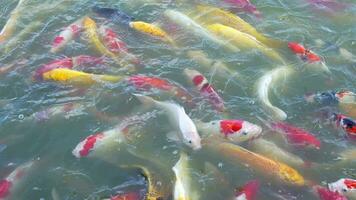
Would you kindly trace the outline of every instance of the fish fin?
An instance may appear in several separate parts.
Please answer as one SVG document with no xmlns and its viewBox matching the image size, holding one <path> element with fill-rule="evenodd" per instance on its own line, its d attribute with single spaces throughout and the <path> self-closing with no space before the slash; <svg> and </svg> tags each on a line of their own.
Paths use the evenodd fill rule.
<svg viewBox="0 0 356 200">
<path fill-rule="evenodd" d="M 0 152 L 4 151 L 7 147 L 7 145 L 5 144 L 0 144 Z"/>
<path fill-rule="evenodd" d="M 174 141 L 180 141 L 180 140 L 176 131 L 170 131 L 172 132 L 168 132 L 166 135 L 169 140 Z"/>
</svg>

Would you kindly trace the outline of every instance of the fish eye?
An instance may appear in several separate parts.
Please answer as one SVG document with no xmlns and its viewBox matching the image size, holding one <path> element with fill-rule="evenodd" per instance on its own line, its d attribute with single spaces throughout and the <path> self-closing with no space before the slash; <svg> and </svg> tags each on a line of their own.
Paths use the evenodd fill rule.
<svg viewBox="0 0 356 200">
<path fill-rule="evenodd" d="M 245 131 L 241 133 L 244 135 L 248 135 L 248 132 Z"/>
<path fill-rule="evenodd" d="M 192 140 L 189 140 L 188 143 L 192 144 Z"/>
<path fill-rule="evenodd" d="M 343 188 L 342 191 L 346 193 L 347 191 L 347 189 Z"/>
</svg>

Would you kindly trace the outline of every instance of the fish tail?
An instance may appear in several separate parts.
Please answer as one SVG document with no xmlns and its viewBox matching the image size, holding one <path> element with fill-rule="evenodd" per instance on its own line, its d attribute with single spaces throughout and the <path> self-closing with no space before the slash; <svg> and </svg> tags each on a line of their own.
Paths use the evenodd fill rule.
<svg viewBox="0 0 356 200">
<path fill-rule="evenodd" d="M 259 40 L 266 45 L 271 48 L 283 48 L 287 46 L 287 42 L 275 39 L 273 39 L 262 37 L 264 38 L 258 38 L 258 40 Z"/>
</svg>

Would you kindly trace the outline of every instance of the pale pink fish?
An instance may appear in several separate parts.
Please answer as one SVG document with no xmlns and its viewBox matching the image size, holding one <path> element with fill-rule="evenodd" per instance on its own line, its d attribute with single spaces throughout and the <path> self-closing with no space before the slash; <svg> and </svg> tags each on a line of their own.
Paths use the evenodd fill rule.
<svg viewBox="0 0 356 200">
<path fill-rule="evenodd" d="M 195 70 L 189 69 L 185 69 L 184 72 L 185 76 L 193 83 L 197 90 L 199 90 L 202 95 L 202 96 L 206 97 L 215 109 L 220 112 L 224 112 L 225 110 L 224 102 L 223 100 L 204 76 L 199 72 Z"/>
<path fill-rule="evenodd" d="M 19 166 L 5 178 L 1 180 L 0 181 L 0 200 L 13 199 L 13 195 L 16 194 L 16 190 L 17 190 L 29 174 L 33 167 L 34 163 L 34 161 L 29 161 Z"/>
<path fill-rule="evenodd" d="M 342 11 L 348 8 L 349 4 L 341 1 L 333 0 L 308 0 L 306 1 L 314 7 L 314 8 L 318 9 L 322 9 L 322 10 L 335 12 Z"/>
<path fill-rule="evenodd" d="M 61 31 L 59 35 L 54 38 L 50 52 L 55 53 L 56 53 L 63 49 L 65 45 L 66 45 L 77 36 L 79 35 L 79 34 L 83 29 L 83 24 L 84 18 L 82 18 L 78 20 L 71 24 L 62 31 Z"/>
<path fill-rule="evenodd" d="M 70 115 L 74 115 L 82 112 L 85 108 L 82 104 L 70 102 L 71 103 L 66 103 L 61 105 L 57 105 L 32 114 L 30 118 L 35 121 L 38 122 L 44 122 L 59 116 L 65 117 Z"/>
<path fill-rule="evenodd" d="M 320 186 L 313 186 L 313 189 L 315 193 L 319 196 L 320 200 L 349 200 L 346 197 L 341 194 L 340 193 L 331 191 L 327 188 Z"/>
<path fill-rule="evenodd" d="M 261 17 L 261 14 L 259 10 L 257 10 L 256 6 L 249 1 L 251 0 L 224 0 L 224 2 L 231 4 L 231 5 L 237 7 L 235 8 L 241 9 L 246 12 L 255 15 L 257 17 Z"/>
</svg>

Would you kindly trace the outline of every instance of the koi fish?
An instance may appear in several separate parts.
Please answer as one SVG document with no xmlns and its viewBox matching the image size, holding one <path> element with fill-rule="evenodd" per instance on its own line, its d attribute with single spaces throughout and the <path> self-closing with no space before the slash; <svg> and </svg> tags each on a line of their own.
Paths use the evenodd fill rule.
<svg viewBox="0 0 356 200">
<path fill-rule="evenodd" d="M 337 192 L 340 194 L 344 195 L 349 198 L 352 199 L 356 199 L 356 180 L 352 179 L 342 178 L 335 182 L 331 183 L 328 184 L 328 186 L 329 190 L 333 192 Z"/>
<path fill-rule="evenodd" d="M 118 9 L 108 8 L 104 8 L 95 6 L 95 7 L 91 8 L 93 9 L 91 10 L 100 16 L 111 20 L 115 22 L 122 23 L 126 25 L 129 25 L 130 22 L 135 20 L 135 19 L 122 11 Z"/>
<path fill-rule="evenodd" d="M 191 186 L 192 180 L 191 181 L 191 176 L 189 172 L 189 160 L 188 156 L 184 153 L 183 152 L 180 154 L 180 158 L 178 161 L 174 166 L 172 169 L 174 171 L 176 179 L 174 184 L 173 199 L 176 200 L 198 200 L 200 195 L 196 193 Z"/>
<path fill-rule="evenodd" d="M 256 49 L 260 51 L 269 57 L 282 63 L 285 63 L 282 57 L 275 51 L 274 50 L 267 47 L 262 43 L 260 42 L 254 37 L 248 34 L 235 29 L 231 27 L 220 24 L 212 24 L 207 26 L 207 29 L 216 36 L 221 38 L 221 39 L 229 42 L 237 47 L 242 50 L 247 50 Z"/>
<path fill-rule="evenodd" d="M 158 38 L 175 46 L 175 44 L 174 42 L 169 36 L 166 32 L 159 27 L 157 25 L 148 23 L 141 21 L 134 21 L 129 23 L 129 26 L 137 31 L 147 34 L 154 37 Z"/>
<path fill-rule="evenodd" d="M 256 85 L 257 91 L 257 97 L 259 101 L 267 112 L 272 115 L 272 118 L 276 120 L 284 120 L 287 118 L 287 114 L 284 111 L 277 107 L 273 105 L 272 104 L 269 99 L 269 93 L 271 88 L 273 88 L 273 83 L 280 79 L 284 76 L 284 77 L 288 76 L 291 72 L 291 68 L 285 66 L 284 67 L 280 67 L 272 70 L 268 72 L 259 79 Z"/>
<path fill-rule="evenodd" d="M 251 150 L 255 152 L 268 157 L 274 160 L 280 161 L 285 163 L 294 167 L 310 167 L 311 163 L 306 162 L 298 156 L 284 150 L 271 141 L 270 141 L 260 138 L 250 143 Z"/>
<path fill-rule="evenodd" d="M 140 194 L 136 192 L 129 192 L 127 193 L 119 194 L 109 197 L 111 198 L 105 199 L 101 199 L 104 200 L 140 200 L 141 198 L 140 199 Z"/>
<path fill-rule="evenodd" d="M 308 0 L 306 1 L 310 3 L 308 4 L 314 5 L 312 6 L 318 9 L 327 9 L 334 12 L 341 11 L 345 10 L 348 6 L 349 4 L 341 2 L 340 2 L 333 0 Z"/>
<path fill-rule="evenodd" d="M 102 38 L 105 46 L 108 50 L 123 60 L 121 62 L 125 61 L 129 62 L 125 64 L 131 63 L 138 65 L 140 64 L 140 60 L 134 55 L 130 53 L 129 52 L 126 43 L 122 41 L 118 35 L 111 29 L 105 26 L 101 26 L 98 31 Z"/>
<path fill-rule="evenodd" d="M 194 123 L 190 117 L 186 114 L 184 108 L 177 104 L 168 102 L 164 102 L 156 101 L 150 97 L 136 94 L 135 95 L 142 104 L 147 105 L 151 105 L 156 106 L 160 108 L 165 111 L 169 118 L 170 122 L 175 128 L 177 130 L 179 130 L 179 134 L 175 135 L 168 135 L 169 138 L 173 140 L 177 140 L 177 139 L 181 141 L 193 149 L 197 150 L 201 148 L 201 139 Z"/>
<path fill-rule="evenodd" d="M 17 5 L 14 10 L 10 13 L 10 17 L 2 29 L 0 33 L 0 43 L 2 43 L 8 39 L 8 38 L 12 36 L 12 35 L 15 30 L 15 26 L 16 28 L 17 21 L 20 15 L 21 7 L 26 1 L 27 0 L 19 0 Z"/>
<path fill-rule="evenodd" d="M 242 188 L 238 188 L 236 192 L 236 194 L 234 200 L 256 200 L 257 193 L 260 187 L 260 182 L 257 180 L 254 180 L 247 182 Z"/>
<path fill-rule="evenodd" d="M 305 130 L 284 122 L 273 122 L 269 123 L 267 122 L 266 126 L 268 126 L 273 130 L 279 133 L 286 139 L 288 143 L 297 147 L 309 147 L 314 148 L 319 150 L 321 146 L 321 142 L 314 135 L 309 132 Z"/>
<path fill-rule="evenodd" d="M 29 175 L 33 169 L 35 162 L 33 161 L 29 161 L 19 166 L 5 178 L 1 180 L 0 181 L 0 199 L 2 200 L 13 199 L 13 195 L 15 195 L 17 190 L 23 185 L 24 181 Z"/>
<path fill-rule="evenodd" d="M 225 142 L 214 143 L 210 141 L 205 145 L 216 152 L 221 156 L 225 158 L 229 161 L 233 163 L 242 163 L 249 166 L 250 168 L 255 170 L 262 175 L 272 178 L 277 181 L 290 185 L 297 186 L 304 186 L 305 182 L 304 178 L 300 175 L 298 171 L 287 165 L 281 162 L 276 161 L 250 151 L 240 146 Z"/>
<path fill-rule="evenodd" d="M 188 80 L 192 82 L 197 90 L 201 93 L 202 96 L 208 99 L 210 103 L 216 110 L 220 112 L 224 112 L 225 110 L 224 101 L 204 76 L 199 72 L 195 70 L 189 69 L 185 68 L 187 69 L 184 69 L 184 74 Z"/>
<path fill-rule="evenodd" d="M 181 100 L 185 102 L 192 103 L 192 97 L 189 93 L 188 91 L 176 84 L 172 83 L 167 80 L 161 78 L 149 76 L 141 75 L 134 75 L 127 78 L 127 81 L 131 84 L 137 89 L 142 89 L 146 90 L 151 89 L 151 88 L 169 92 L 170 93 L 177 97 Z"/>
<path fill-rule="evenodd" d="M 243 32 L 249 35 L 254 37 L 259 41 L 265 45 L 271 48 L 277 47 L 281 47 L 285 45 L 285 42 L 272 39 L 267 37 L 260 33 L 251 25 L 236 15 L 227 11 L 214 7 L 202 5 L 198 5 L 196 8 L 198 16 L 196 20 L 200 22 L 208 25 L 212 24 L 216 24 L 216 23 L 231 27 L 241 32 Z"/>
<path fill-rule="evenodd" d="M 246 12 L 254 15 L 259 18 L 261 17 L 261 15 L 260 11 L 258 11 L 255 5 L 250 2 L 250 0 L 224 0 L 224 2 L 225 2 L 237 7 L 237 8 L 241 9 Z"/>
<path fill-rule="evenodd" d="M 324 187 L 320 186 L 314 186 L 313 189 L 317 194 L 319 196 L 320 200 L 349 200 L 346 197 L 341 194 L 337 192 L 330 191 L 330 190 Z"/>
<path fill-rule="evenodd" d="M 73 23 L 71 24 L 62 31 L 59 34 L 59 35 L 54 38 L 50 52 L 52 53 L 56 53 L 63 49 L 65 45 L 66 45 L 76 37 L 80 34 L 79 33 L 83 30 L 83 24 L 84 20 L 86 17 L 79 19 Z"/>
<path fill-rule="evenodd" d="M 185 30 L 185 31 L 198 37 L 201 37 L 213 43 L 226 48 L 231 51 L 236 52 L 240 50 L 232 45 L 229 44 L 229 43 L 218 38 L 213 35 L 208 31 L 196 22 L 183 13 L 173 10 L 166 10 L 163 15 L 169 20 Z"/>
<path fill-rule="evenodd" d="M 311 64 L 316 64 L 315 68 L 316 67 L 318 67 L 324 71 L 328 73 L 330 73 L 330 71 L 329 69 L 322 60 L 319 56 L 312 51 L 308 49 L 307 49 L 303 46 L 302 45 L 295 42 L 290 42 L 289 41 L 288 46 L 293 53 L 294 53 L 301 58 L 300 59 Z"/>
<path fill-rule="evenodd" d="M 348 138 L 356 140 L 356 121 L 344 115 L 340 114 L 338 114 L 334 113 L 332 117 L 333 120 L 336 126 L 337 127 L 341 127 L 345 132 Z"/>
<path fill-rule="evenodd" d="M 341 160 L 346 161 L 356 161 L 356 148 L 351 148 L 339 153 L 338 155 L 340 156 Z"/>
<path fill-rule="evenodd" d="M 259 126 L 243 120 L 217 120 L 206 123 L 202 122 L 196 122 L 196 125 L 200 133 L 207 136 L 211 136 L 216 135 L 227 139 L 233 142 L 240 143 L 260 137 L 262 132 L 262 128 Z"/>
<path fill-rule="evenodd" d="M 193 60 L 198 64 L 210 71 L 213 72 L 217 71 L 216 72 L 220 75 L 218 76 L 224 77 L 233 75 L 237 75 L 237 72 L 235 72 L 232 70 L 224 63 L 220 60 L 214 60 L 209 58 L 203 51 L 198 50 L 192 51 L 194 50 L 191 50 L 187 52 L 187 56 L 192 60 Z"/>
<path fill-rule="evenodd" d="M 115 83 L 122 80 L 122 77 L 118 76 L 103 75 L 93 74 L 73 70 L 64 68 L 58 68 L 44 73 L 43 72 L 42 79 L 46 81 L 50 80 L 58 82 L 65 84 L 89 85 L 96 84 L 94 83 L 109 82 Z"/>
<path fill-rule="evenodd" d="M 103 62 L 103 58 L 90 56 L 84 55 L 80 55 L 75 57 L 69 58 L 65 58 L 52 61 L 42 66 L 35 71 L 33 78 L 35 80 L 41 80 L 44 73 L 45 73 L 54 69 L 61 68 L 73 69 L 77 66 L 84 65 L 93 65 L 102 64 Z"/>
</svg>

